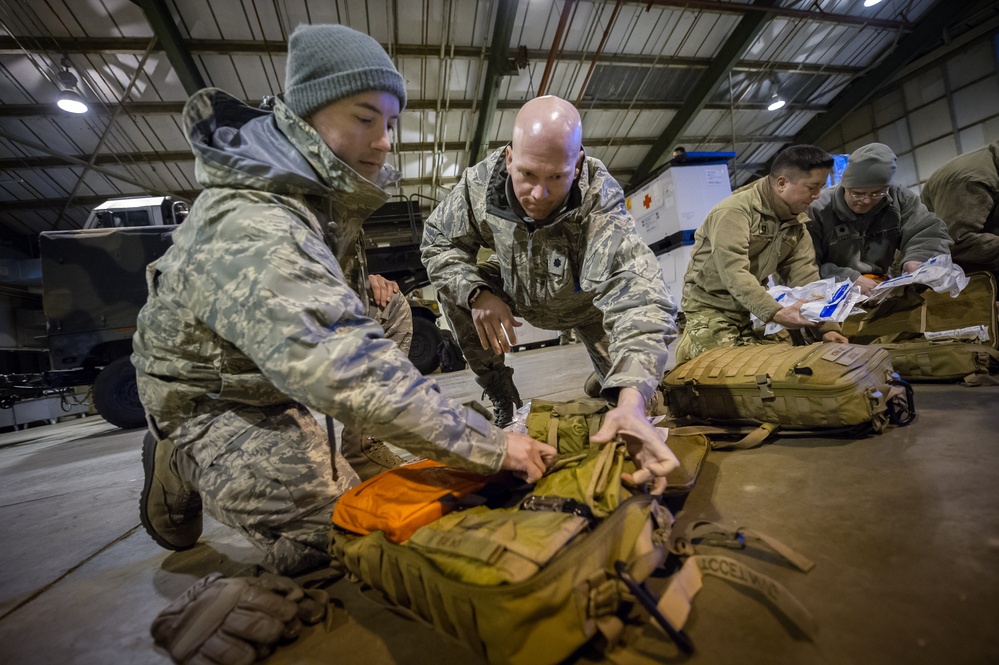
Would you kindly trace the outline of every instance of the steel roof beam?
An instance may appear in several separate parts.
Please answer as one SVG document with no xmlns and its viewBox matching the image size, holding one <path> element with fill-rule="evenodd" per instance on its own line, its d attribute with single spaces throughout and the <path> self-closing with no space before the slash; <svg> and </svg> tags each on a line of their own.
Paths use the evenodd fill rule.
<svg viewBox="0 0 999 665">
<path fill-rule="evenodd" d="M 597 101 L 584 103 L 582 111 L 655 110 L 679 110 L 684 105 L 679 102 L 650 102 L 632 103 L 628 101 Z M 52 104 L 0 104 L 0 117 L 16 117 L 25 118 L 54 117 L 65 118 L 65 113 Z M 122 110 L 131 116 L 166 114 L 177 115 L 182 113 L 184 102 L 130 102 L 125 104 Z M 406 107 L 407 111 L 436 110 L 437 100 L 409 100 Z M 827 110 L 827 105 L 820 104 L 791 102 L 784 108 L 790 110 L 820 112 Z M 476 100 L 452 100 L 449 107 L 451 111 L 474 110 L 477 105 Z M 520 100 L 500 100 L 495 103 L 496 110 L 519 110 L 524 102 Z M 743 102 L 736 106 L 736 111 L 753 111 L 764 110 L 767 106 L 766 102 L 751 103 Z M 91 112 L 101 115 L 110 115 L 118 107 L 117 103 L 92 108 Z M 727 103 L 705 103 L 702 109 L 727 111 L 731 106 Z M 246 101 L 252 105 L 256 102 Z"/>
<path fill-rule="evenodd" d="M 286 55 L 286 44 L 273 45 L 251 40 L 186 40 L 185 44 L 192 55 Z M 141 54 L 144 50 L 142 39 L 130 38 L 113 39 L 109 38 L 55 38 L 54 42 L 60 52 L 90 54 Z M 863 70 L 859 67 L 785 61 L 762 61 L 742 60 L 735 64 L 732 71 L 774 71 L 814 75 L 853 75 Z M 666 64 L 674 68 L 708 68 L 713 58 L 683 57 L 672 56 L 664 61 L 663 57 L 640 54 L 605 54 L 597 61 L 603 64 L 641 66 L 662 66 Z M 400 44 L 392 46 L 397 57 L 440 57 L 440 47 L 416 44 Z M 22 55 L 25 51 L 21 48 L 28 40 L 22 37 L 0 36 L 0 55 Z M 481 55 L 481 48 L 455 45 L 453 51 L 453 58 L 478 59 Z M 595 53 L 588 51 L 562 51 L 560 61 L 591 61 Z M 541 61 L 547 58 L 548 52 L 537 49 L 529 49 L 527 55 L 530 60 Z M 507 55 L 511 60 L 517 53 L 511 49 Z M 28 48 L 28 52 L 41 52 L 41 49 Z M 449 58 L 453 50 L 448 46 Z"/>
<path fill-rule="evenodd" d="M 498 89 L 502 77 L 510 68 L 509 56 L 510 42 L 517 11 L 518 0 L 498 0 L 498 7 L 492 36 L 489 45 L 489 56 L 482 93 L 482 100 L 478 110 L 478 120 L 471 145 L 469 166 L 476 164 L 486 150 L 487 137 L 497 108 Z"/>
<path fill-rule="evenodd" d="M 666 128 L 635 170 L 632 183 L 639 183 L 650 174 L 666 152 L 689 126 L 700 111 L 706 107 L 708 101 L 728 74 L 735 62 L 752 44 L 770 19 L 769 13 L 761 12 L 745 14 L 720 49 L 709 67 L 702 75 Z M 773 7 L 778 0 L 756 0 L 753 4 L 739 6 L 760 9 Z"/>
<path fill-rule="evenodd" d="M 206 83 L 195 63 L 193 58 L 168 8 L 163 0 L 131 0 L 140 7 L 158 40 L 163 47 L 171 64 L 188 95 L 192 95 L 199 90 L 206 87 Z"/>
<path fill-rule="evenodd" d="M 51 198 L 32 200 L 9 201 L 3 203 L 3 212 L 52 209 L 65 207 L 69 202 L 69 207 L 83 206 L 90 208 L 113 198 L 125 198 L 142 196 L 142 193 L 126 194 L 113 196 L 105 195 L 94 195 L 78 196 L 71 198 Z M 178 190 L 168 195 L 192 201 L 202 190 Z"/>
<path fill-rule="evenodd" d="M 774 16 L 824 22 L 865 26 L 891 30 L 911 30 L 912 23 L 905 21 L 877 19 L 857 15 L 776 7 L 771 10 L 758 4 L 743 4 L 736 2 L 721 2 L 717 0 L 641 0 L 641 4 L 649 6 L 672 7 L 682 9 L 692 9 L 712 12 L 747 15 L 754 13 L 770 14 Z"/>
<path fill-rule="evenodd" d="M 61 159 L 69 166 L 83 167 L 111 178 L 139 187 L 152 194 L 161 195 L 170 195 L 170 192 L 151 187 L 148 183 L 139 181 L 126 174 L 119 173 L 90 164 L 88 160 L 65 154 L 41 144 L 23 138 L 0 129 L 0 138 L 6 139 L 10 141 Z M 8 209 L 16 202 L 3 202 L 3 208 Z"/>
<path fill-rule="evenodd" d="M 823 113 L 811 119 L 795 136 L 795 143 L 816 143 L 841 122 L 853 111 L 869 99 L 884 82 L 888 81 L 923 49 L 951 25 L 960 21 L 961 12 L 955 10 L 955 3 L 944 0 L 939 0 L 921 19 L 911 32 L 900 40 L 892 51 L 866 74 L 853 80 Z"/>
<path fill-rule="evenodd" d="M 137 164 L 191 162 L 194 158 L 192 151 L 166 151 L 162 152 L 100 153 L 93 162 L 94 166 L 129 166 Z M 77 166 L 90 160 L 90 155 L 6 158 L 0 160 L 0 171 L 28 170 Z M 398 145 L 399 153 L 410 153 L 440 150 L 449 152 L 465 150 L 465 141 L 453 141 L 442 143 L 424 142 L 405 142 Z M 587 147 L 615 147 L 652 145 L 659 137 L 632 137 L 628 138 L 598 137 L 584 142 Z M 744 135 L 735 137 L 736 143 L 775 143 L 784 144 L 794 139 L 790 136 Z M 679 143 L 692 144 L 717 143 L 726 144 L 731 143 L 731 136 L 683 136 L 678 139 Z M 505 141 L 491 141 L 487 146 L 490 151 L 507 145 Z"/>
</svg>

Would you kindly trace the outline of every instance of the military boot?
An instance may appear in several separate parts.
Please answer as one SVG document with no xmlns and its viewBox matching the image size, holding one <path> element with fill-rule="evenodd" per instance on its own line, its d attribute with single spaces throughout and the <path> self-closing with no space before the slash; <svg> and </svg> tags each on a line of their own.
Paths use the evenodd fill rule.
<svg viewBox="0 0 999 665">
<path fill-rule="evenodd" d="M 494 424 L 502 429 L 513 422 L 515 408 L 520 408 L 523 404 L 518 391 L 512 379 L 513 370 L 507 366 L 499 370 L 490 372 L 476 378 L 476 382 L 484 389 L 483 397 L 488 397 L 493 405 Z"/>
<path fill-rule="evenodd" d="M 191 548 L 197 543 L 203 528 L 203 513 L 201 496 L 189 480 L 179 473 L 180 468 L 187 471 L 189 476 L 194 476 L 194 463 L 182 453 L 167 439 L 157 441 L 151 433 L 147 433 L 143 443 L 142 458 L 145 478 L 140 498 L 140 520 L 147 533 L 162 547 L 171 550 L 183 550 Z"/>
<path fill-rule="evenodd" d="M 341 453 L 362 481 L 366 480 L 388 469 L 396 467 L 402 463 L 403 459 L 394 453 L 383 442 L 362 435 L 350 428 L 345 427 L 341 434 Z"/>
<path fill-rule="evenodd" d="M 602 386 L 600 378 L 597 372 L 592 372 L 585 381 L 583 389 L 585 394 L 589 397 L 594 398 L 599 398 L 601 395 Z"/>
</svg>

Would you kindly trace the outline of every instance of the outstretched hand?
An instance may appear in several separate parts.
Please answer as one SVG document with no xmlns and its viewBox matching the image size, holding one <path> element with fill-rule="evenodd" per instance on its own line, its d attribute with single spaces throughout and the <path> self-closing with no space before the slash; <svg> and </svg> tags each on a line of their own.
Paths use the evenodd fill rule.
<svg viewBox="0 0 999 665">
<path fill-rule="evenodd" d="M 651 482 L 650 490 L 651 494 L 662 494 L 667 486 L 667 474 L 679 467 L 679 461 L 667 445 L 660 431 L 650 424 L 646 416 L 644 399 L 637 390 L 630 388 L 621 388 L 618 400 L 618 405 L 605 415 L 602 427 L 591 438 L 591 442 L 599 444 L 607 443 L 617 436 L 625 442 L 628 452 L 638 467 L 634 474 L 624 473 L 621 478 L 627 483 L 637 485 Z"/>
<path fill-rule="evenodd" d="M 798 330 L 803 328 L 814 327 L 820 324 L 807 319 L 802 315 L 800 310 L 806 301 L 802 300 L 791 305 L 786 306 L 776 312 L 771 319 L 772 322 L 780 325 L 789 330 Z"/>
<path fill-rule="evenodd" d="M 524 325 L 515 319 L 509 306 L 499 297 L 488 291 L 483 291 L 476 297 L 471 309 L 473 321 L 480 340 L 482 349 L 487 350 L 491 348 L 496 355 L 511 351 L 511 345 L 516 345 L 516 335 L 514 328 Z"/>
</svg>

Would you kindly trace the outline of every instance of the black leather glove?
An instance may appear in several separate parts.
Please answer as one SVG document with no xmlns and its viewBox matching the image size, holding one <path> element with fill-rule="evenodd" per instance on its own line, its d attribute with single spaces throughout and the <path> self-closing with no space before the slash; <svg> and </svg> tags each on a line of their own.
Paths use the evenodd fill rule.
<svg viewBox="0 0 999 665">
<path fill-rule="evenodd" d="M 201 579 L 159 614 L 152 624 L 151 631 L 157 645 L 166 649 L 176 663 L 184 665 L 248 665 L 272 653 L 278 643 L 290 641 L 298 637 L 303 623 L 314 624 L 325 616 L 328 598 L 322 590 L 304 590 L 288 578 L 267 574 L 257 577 L 224 578 L 220 573 L 213 573 Z"/>
</svg>

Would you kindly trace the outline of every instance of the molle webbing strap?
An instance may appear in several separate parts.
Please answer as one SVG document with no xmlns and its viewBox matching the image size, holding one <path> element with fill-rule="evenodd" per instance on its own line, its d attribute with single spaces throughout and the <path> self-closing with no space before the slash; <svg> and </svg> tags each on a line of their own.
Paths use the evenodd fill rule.
<svg viewBox="0 0 999 665">
<path fill-rule="evenodd" d="M 712 450 L 741 449 L 752 448 L 762 444 L 769 436 L 779 429 L 779 424 L 773 423 L 763 423 L 757 427 L 747 426 L 731 426 L 687 425 L 671 428 L 671 432 L 677 435 L 691 435 L 702 434 L 709 437 Z M 744 435 L 742 439 L 732 442 L 717 441 L 710 439 L 711 435 L 724 436 L 736 436 L 740 434 Z"/>
<path fill-rule="evenodd" d="M 818 634 L 818 625 L 815 619 L 793 594 L 777 581 L 752 569 L 729 557 L 714 555 L 695 555 L 688 558 L 679 572 L 674 575 L 658 604 L 658 608 L 676 629 L 681 629 L 688 618 L 692 599 L 701 588 L 703 574 L 718 577 L 736 585 L 755 591 L 766 599 L 770 605 L 795 624 L 813 642 Z"/>
<path fill-rule="evenodd" d="M 801 572 L 809 572 L 816 564 L 789 546 L 771 536 L 742 527 L 732 528 L 711 520 L 696 520 L 681 524 L 671 532 L 670 543 L 670 550 L 679 555 L 689 555 L 694 553 L 694 541 L 700 541 L 704 544 L 728 547 L 741 550 L 747 546 L 747 541 L 760 541 Z"/>
</svg>

